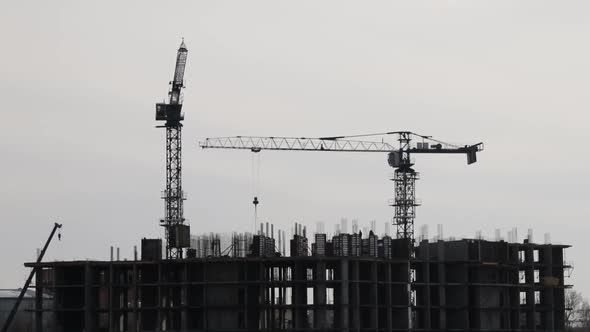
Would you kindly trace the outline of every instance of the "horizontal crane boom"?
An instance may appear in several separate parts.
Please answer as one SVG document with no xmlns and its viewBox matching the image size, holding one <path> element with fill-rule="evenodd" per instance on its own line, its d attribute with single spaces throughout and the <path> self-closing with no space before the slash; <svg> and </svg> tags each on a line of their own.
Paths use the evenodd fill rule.
<svg viewBox="0 0 590 332">
<path fill-rule="evenodd" d="M 312 151 L 358 152 L 394 152 L 402 150 L 410 154 L 468 154 L 468 163 L 475 162 L 475 153 L 483 150 L 483 143 L 479 143 L 474 145 L 467 145 L 460 147 L 437 141 L 431 145 L 420 143 L 416 146 L 409 146 L 401 149 L 388 142 L 361 141 L 359 140 L 344 140 L 339 137 L 317 138 L 275 137 L 236 136 L 228 137 L 207 138 L 199 144 L 203 148 L 230 149 L 245 149 L 257 152 L 264 150 Z"/>
<path fill-rule="evenodd" d="M 407 131 L 396 131 L 383 133 L 363 135 L 336 136 L 317 138 L 236 136 L 232 137 L 207 138 L 199 144 L 203 148 L 232 149 L 243 149 L 258 152 L 265 150 L 305 151 L 365 152 L 379 152 L 388 154 L 388 164 L 395 169 L 393 180 L 395 184 L 395 198 L 391 204 L 395 209 L 395 214 L 392 220 L 397 229 L 397 237 L 407 239 L 412 243 L 414 239 L 414 227 L 415 209 L 419 204 L 415 197 L 415 181 L 419 178 L 418 173 L 412 168 L 414 164 L 410 156 L 414 154 L 465 154 L 467 158 L 467 164 L 472 164 L 477 161 L 476 153 L 483 150 L 483 143 L 461 146 L 447 143 L 434 139 L 430 136 L 426 136 Z M 359 140 L 355 138 L 373 136 L 387 136 L 396 135 L 396 144 L 386 142 L 383 138 L 382 142 Z M 256 196 L 253 203 L 258 204 Z"/>
<path fill-rule="evenodd" d="M 395 147 L 389 143 L 364 141 L 340 140 L 334 140 L 318 138 L 300 138 L 278 137 L 263 137 L 241 136 L 233 137 L 206 138 L 200 145 L 203 148 L 243 149 L 247 149 L 256 152 L 263 150 L 291 150 L 314 151 L 329 151 L 352 152 L 387 152 L 396 151 Z"/>
</svg>

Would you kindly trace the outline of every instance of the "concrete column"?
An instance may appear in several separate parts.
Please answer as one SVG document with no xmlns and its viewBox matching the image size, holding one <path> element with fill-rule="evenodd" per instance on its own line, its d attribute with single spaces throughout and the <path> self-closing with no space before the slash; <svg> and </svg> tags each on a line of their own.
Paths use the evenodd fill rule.
<svg viewBox="0 0 590 332">
<path fill-rule="evenodd" d="M 544 287 L 541 292 L 541 297 L 542 303 L 545 307 L 549 307 L 549 311 L 545 313 L 545 327 L 547 331 L 555 331 L 555 309 L 554 296 L 555 288 L 551 287 Z M 544 272 L 544 276 L 554 277 L 553 274 L 553 253 L 551 245 L 546 245 L 543 249 L 543 253 L 542 257 L 543 261 L 542 263 L 545 264 Z M 542 284 L 544 280 L 540 280 Z"/>
<path fill-rule="evenodd" d="M 430 254 L 429 252 L 430 246 L 427 239 L 421 249 L 425 251 L 424 252 L 423 259 L 425 260 L 424 265 L 424 272 L 425 294 L 424 303 L 426 307 L 425 311 L 423 313 L 423 317 L 421 317 L 424 323 L 424 327 L 427 329 L 431 329 L 432 324 L 431 323 L 431 312 L 432 308 L 431 299 L 431 287 L 430 282 L 431 278 L 430 274 Z"/>
<path fill-rule="evenodd" d="M 271 288 L 269 303 L 271 304 L 271 306 L 269 310 L 269 321 L 271 330 L 275 330 L 275 311 L 276 305 L 277 303 L 275 302 L 276 298 L 275 289 L 275 269 L 274 265 L 272 265 L 268 268 L 269 270 L 269 285 Z M 271 233 L 275 232 L 274 231 L 271 224 Z"/>
<path fill-rule="evenodd" d="M 35 279 L 35 311 L 35 332 L 42 332 L 43 328 L 43 296 L 42 273 L 42 269 L 38 268 L 36 272 Z"/>
<path fill-rule="evenodd" d="M 305 267 L 302 266 L 301 262 L 295 261 L 293 267 L 293 295 L 294 327 L 297 329 L 301 329 L 306 328 L 306 310 L 307 302 L 306 293 L 307 291 L 304 282 L 306 278 L 306 274 Z"/>
<path fill-rule="evenodd" d="M 339 307 L 338 308 L 340 311 L 340 316 L 339 314 L 340 322 L 339 327 L 342 332 L 349 332 L 349 262 L 347 258 L 341 259 L 340 274 L 341 278 Z"/>
<path fill-rule="evenodd" d="M 371 281 L 372 281 L 370 290 L 371 298 L 373 301 L 371 309 L 371 325 L 370 323 L 371 328 L 376 329 L 378 328 L 378 296 L 379 298 L 378 289 L 378 269 L 376 261 L 371 261 Z"/>
<path fill-rule="evenodd" d="M 140 301 L 139 296 L 139 289 L 138 285 L 139 279 L 139 273 L 138 271 L 139 267 L 133 262 L 131 273 L 131 283 L 130 287 L 131 289 L 130 294 L 128 298 L 128 302 L 129 302 L 132 310 L 128 316 L 128 323 L 129 331 L 134 332 L 139 332 L 140 316 L 140 311 L 139 305 Z"/>
<path fill-rule="evenodd" d="M 350 263 L 352 263 L 352 283 L 353 287 L 352 292 L 353 292 L 352 297 L 352 327 L 351 327 L 353 331 L 360 332 L 360 300 L 359 277 L 359 266 L 360 264 L 358 259 L 356 259 Z"/>
<path fill-rule="evenodd" d="M 326 319 L 326 307 L 325 309 L 326 301 L 326 262 L 320 261 L 315 264 L 314 275 L 314 305 L 315 309 L 314 314 L 314 328 L 327 328 L 328 326 Z"/>
<path fill-rule="evenodd" d="M 438 287 L 439 293 L 440 308 L 439 324 L 441 330 L 446 330 L 446 309 L 444 308 L 446 305 L 446 283 L 445 272 L 446 268 L 444 244 L 444 241 L 438 241 L 437 245 L 438 257 L 438 279 L 440 286 Z"/>
<path fill-rule="evenodd" d="M 129 330 L 133 332 L 138 332 L 139 313 L 138 304 L 139 306 L 138 293 L 138 285 L 137 287 L 138 279 L 138 268 L 136 263 L 133 263 L 131 293 L 132 298 L 131 299 L 133 308 L 132 315 L 132 319 L 129 319 Z"/>
<path fill-rule="evenodd" d="M 278 312 L 278 321 L 279 319 L 278 329 L 280 330 L 284 328 L 283 324 L 284 318 L 284 294 L 283 290 L 284 290 L 283 284 L 284 278 L 284 267 L 280 265 L 278 280 L 280 281 L 280 285 L 278 289 L 278 303 L 279 307 Z M 280 230 L 278 233 L 280 238 Z"/>
<path fill-rule="evenodd" d="M 158 261 L 157 270 L 157 320 L 157 324 L 156 331 L 162 331 L 162 322 L 164 318 L 163 315 L 162 310 L 163 302 L 162 277 L 162 263 Z"/>
<path fill-rule="evenodd" d="M 527 292 L 527 303 L 526 307 L 527 317 L 527 328 L 531 330 L 536 330 L 535 322 L 535 318 L 534 311 L 535 313 L 534 295 L 534 291 L 532 287 L 529 287 L 526 292 Z M 534 257 L 532 245 L 527 245 L 525 250 L 526 270 L 526 285 L 534 285 L 534 268 L 535 270 L 534 261 Z"/>
<path fill-rule="evenodd" d="M 260 283 L 259 290 L 259 298 L 264 307 L 261 311 L 261 316 L 260 320 L 262 323 L 261 329 L 267 329 L 269 321 L 269 311 L 267 305 L 269 304 L 267 296 L 267 292 L 268 282 L 266 274 L 266 269 L 263 263 L 259 263 L 259 275 L 258 279 Z"/>
<path fill-rule="evenodd" d="M 109 272 L 108 283 L 108 320 L 109 332 L 115 331 L 113 324 L 114 324 L 113 309 L 112 309 L 115 302 L 114 301 L 114 291 L 113 286 L 115 282 L 114 281 L 114 268 L 111 260 L 108 272 Z"/>
<path fill-rule="evenodd" d="M 187 286 L 188 278 L 188 267 L 186 263 L 182 263 L 182 282 L 180 298 L 180 303 L 182 307 L 181 312 L 181 319 L 180 326 L 181 332 L 185 332 L 188 328 L 187 323 L 188 311 L 187 313 L 188 297 L 188 284 Z"/>
<path fill-rule="evenodd" d="M 54 314 L 60 306 L 60 292 L 58 292 L 57 285 L 57 280 L 59 276 L 59 269 L 56 267 L 53 268 L 53 273 L 52 288 L 54 292 L 53 301 L 53 306 L 52 304 L 53 309 Z M 55 315 L 51 315 L 53 316 L 52 329 L 51 331 L 59 332 L 63 332 L 63 326 L 59 325 L 57 317 Z"/>
<path fill-rule="evenodd" d="M 411 263 L 409 259 L 404 263 L 404 267 L 406 278 L 406 287 L 405 300 L 404 302 L 407 307 L 406 312 L 406 321 L 404 325 L 409 331 L 413 327 L 412 316 L 412 309 L 411 294 L 412 290 L 411 277 Z"/>
<path fill-rule="evenodd" d="M 248 268 L 245 276 L 246 276 L 248 283 L 246 284 L 245 303 L 247 304 L 246 319 L 246 327 L 250 330 L 255 330 L 259 329 L 259 322 L 262 316 L 263 310 L 259 305 L 259 289 L 262 285 L 259 279 L 259 274 L 258 270 L 261 265 L 257 262 L 251 261 L 253 262 L 245 262 Z"/>
<path fill-rule="evenodd" d="M 249 327 L 249 318 L 248 297 L 248 286 L 243 286 L 244 298 L 243 308 L 244 312 L 244 327 L 247 328 Z M 245 272 L 244 273 L 244 281 L 248 281 L 248 270 L 249 266 L 246 262 L 242 262 L 242 268 Z"/>
<path fill-rule="evenodd" d="M 203 287 L 203 306 L 204 310 L 203 311 L 203 327 L 205 331 L 207 331 L 209 327 L 208 326 L 208 287 L 206 283 L 205 286 L 204 284 Z M 206 282 L 209 280 L 208 274 L 207 271 L 207 266 L 208 264 L 206 262 L 201 265 L 203 268 L 203 276 L 202 280 Z"/>
<path fill-rule="evenodd" d="M 391 332 L 393 327 L 392 314 L 392 284 L 391 286 L 392 278 L 392 270 L 391 272 L 392 266 L 389 261 L 384 261 L 385 273 L 385 294 L 380 294 L 380 296 L 385 296 L 386 312 L 386 331 Z"/>
<path fill-rule="evenodd" d="M 93 332 L 95 327 L 94 318 L 94 308 L 92 298 L 92 271 L 89 263 L 87 262 L 84 267 L 85 271 L 84 284 L 84 318 L 85 332 Z"/>
</svg>

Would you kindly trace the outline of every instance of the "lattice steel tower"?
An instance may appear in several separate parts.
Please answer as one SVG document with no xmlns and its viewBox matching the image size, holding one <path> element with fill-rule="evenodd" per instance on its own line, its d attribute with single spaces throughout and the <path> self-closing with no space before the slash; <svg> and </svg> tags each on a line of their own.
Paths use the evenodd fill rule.
<svg viewBox="0 0 590 332">
<path fill-rule="evenodd" d="M 411 160 L 409 150 L 410 150 L 411 132 L 398 132 L 398 139 L 400 146 L 398 151 L 390 152 L 388 158 L 389 165 L 395 169 L 393 177 L 395 197 L 391 203 L 395 210 L 392 222 L 396 227 L 396 237 L 414 240 L 414 225 L 416 206 L 420 205 L 415 196 L 415 182 L 419 177 L 419 173 L 412 168 L 413 164 Z"/>
<path fill-rule="evenodd" d="M 165 204 L 165 215 L 160 224 L 165 228 L 166 246 L 166 259 L 172 259 L 183 258 L 183 248 L 190 246 L 190 231 L 188 226 L 184 225 L 185 219 L 183 215 L 183 203 L 185 196 L 182 190 L 182 141 L 182 123 L 184 116 L 182 109 L 181 91 L 184 87 L 183 80 L 188 51 L 183 40 L 178 50 L 174 76 L 170 84 L 169 98 L 168 103 L 156 103 L 156 121 L 165 121 L 164 125 L 156 127 L 166 129 L 166 187 L 162 194 Z"/>
</svg>

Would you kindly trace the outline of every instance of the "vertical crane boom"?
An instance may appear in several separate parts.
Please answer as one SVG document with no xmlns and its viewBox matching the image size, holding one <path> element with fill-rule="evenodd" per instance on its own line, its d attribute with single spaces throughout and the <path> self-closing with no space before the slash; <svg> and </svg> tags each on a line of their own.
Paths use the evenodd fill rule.
<svg viewBox="0 0 590 332">
<path fill-rule="evenodd" d="M 184 81 L 183 81 L 186 63 L 188 51 L 183 41 L 177 53 L 177 56 L 174 77 L 172 83 L 170 100 L 170 104 L 180 104 L 180 93 L 182 88 L 184 88 Z"/>
<path fill-rule="evenodd" d="M 165 215 L 160 224 L 165 228 L 166 246 L 166 258 L 171 259 L 182 258 L 182 250 L 190 245 L 190 233 L 189 226 L 184 225 L 183 204 L 185 197 L 182 187 L 182 168 L 181 164 L 182 148 L 182 122 L 184 118 L 182 111 L 181 91 L 184 86 L 184 75 L 188 51 L 183 40 L 177 52 L 174 76 L 170 84 L 169 98 L 168 103 L 156 103 L 156 121 L 165 121 L 164 126 L 157 126 L 166 129 L 166 187 L 162 194 L 165 204 Z"/>
<path fill-rule="evenodd" d="M 273 137 L 258 137 L 244 136 L 209 138 L 199 144 L 202 148 L 239 149 L 247 149 L 257 153 L 263 150 L 314 151 L 357 152 L 369 152 L 388 153 L 388 164 L 395 169 L 393 178 L 395 197 L 389 204 L 395 208 L 394 216 L 392 222 L 397 228 L 397 237 L 414 241 L 414 229 L 415 209 L 419 204 L 415 196 L 415 182 L 420 176 L 413 168 L 412 154 L 466 154 L 468 164 L 476 163 L 476 153 L 483 150 L 483 143 L 460 146 L 451 144 L 436 140 L 429 136 L 420 135 L 407 131 L 396 131 L 383 133 L 363 135 L 323 137 L 319 138 Z M 390 135 L 396 136 L 397 143 L 360 140 L 356 138 L 372 136 L 387 136 Z"/>
</svg>

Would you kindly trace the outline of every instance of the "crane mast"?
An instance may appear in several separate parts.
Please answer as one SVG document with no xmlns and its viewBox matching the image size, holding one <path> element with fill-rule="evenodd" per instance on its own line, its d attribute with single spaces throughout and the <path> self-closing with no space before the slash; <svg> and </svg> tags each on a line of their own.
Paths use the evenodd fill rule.
<svg viewBox="0 0 590 332">
<path fill-rule="evenodd" d="M 394 183 L 394 199 L 390 201 L 390 205 L 394 207 L 395 211 L 392 223 L 396 228 L 396 234 L 397 238 L 414 239 L 414 222 L 416 214 L 416 207 L 420 205 L 416 198 L 415 191 L 415 183 L 419 178 L 419 173 L 412 168 L 413 164 L 410 157 L 410 144 L 412 140 L 410 132 L 402 132 L 398 133 L 399 150 L 388 155 L 388 164 L 395 169 L 392 180 Z"/>
<path fill-rule="evenodd" d="M 395 198 L 389 201 L 395 210 L 392 222 L 396 227 L 397 238 L 406 239 L 414 242 L 414 222 L 416 214 L 416 207 L 420 205 L 415 195 L 415 183 L 419 178 L 419 173 L 413 169 L 414 164 L 411 157 L 412 154 L 465 154 L 467 158 L 467 164 L 476 163 L 476 153 L 483 150 L 483 143 L 460 146 L 451 144 L 436 140 L 429 136 L 420 135 L 409 131 L 396 131 L 376 134 L 311 138 L 299 137 L 260 137 L 244 136 L 209 138 L 199 144 L 203 148 L 234 149 L 247 149 L 253 152 L 259 152 L 263 150 L 354 152 L 367 152 L 388 153 L 388 164 L 395 169 L 393 177 Z M 398 143 L 389 143 L 384 140 L 380 141 L 357 140 L 358 137 L 381 136 L 390 136 L 395 136 Z"/>
<path fill-rule="evenodd" d="M 185 197 L 182 187 L 182 123 L 184 116 L 182 109 L 181 91 L 184 86 L 184 75 L 188 51 L 183 40 L 177 52 L 175 70 L 173 79 L 170 83 L 170 88 L 168 102 L 156 103 L 156 121 L 165 121 L 164 125 L 156 126 L 166 130 L 166 186 L 161 196 L 165 203 L 165 214 L 160 223 L 165 228 L 166 250 L 166 259 L 173 259 L 182 258 L 183 248 L 190 246 L 190 233 L 189 226 L 184 225 L 183 204 Z"/>
</svg>

